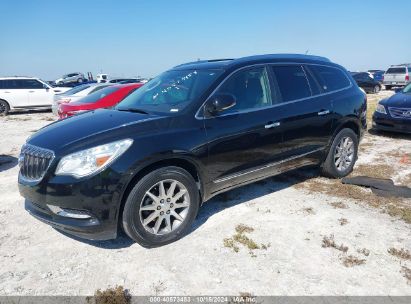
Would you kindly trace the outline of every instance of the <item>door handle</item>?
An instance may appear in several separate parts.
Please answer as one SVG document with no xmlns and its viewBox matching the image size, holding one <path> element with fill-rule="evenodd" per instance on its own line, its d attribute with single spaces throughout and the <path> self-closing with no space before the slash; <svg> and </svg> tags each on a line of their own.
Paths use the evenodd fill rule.
<svg viewBox="0 0 411 304">
<path fill-rule="evenodd" d="M 319 112 L 318 113 L 319 117 L 320 116 L 329 114 L 331 112 L 328 110 L 324 110 Z"/>
<path fill-rule="evenodd" d="M 34 93 L 36 91 L 31 90 L 33 91 L 27 91 L 30 93 Z"/>
<path fill-rule="evenodd" d="M 265 129 L 273 128 L 276 127 L 280 126 L 280 122 L 276 122 L 272 123 L 269 123 L 265 125 Z"/>
</svg>

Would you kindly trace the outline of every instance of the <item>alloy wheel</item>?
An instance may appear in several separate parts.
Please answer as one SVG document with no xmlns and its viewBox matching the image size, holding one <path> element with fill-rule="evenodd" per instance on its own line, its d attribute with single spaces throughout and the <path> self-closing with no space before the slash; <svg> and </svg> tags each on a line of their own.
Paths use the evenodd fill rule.
<svg viewBox="0 0 411 304">
<path fill-rule="evenodd" d="M 351 165 L 353 161 L 354 157 L 355 148 L 354 145 L 354 141 L 349 137 L 343 137 L 340 141 L 336 147 L 334 154 L 334 163 L 337 170 L 341 172 L 346 171 Z"/>
<path fill-rule="evenodd" d="M 3 102 L 0 102 L 0 115 L 1 115 L 5 113 L 6 113 L 7 109 L 6 103 L 5 105 Z"/>
<path fill-rule="evenodd" d="M 142 224 L 146 231 L 156 235 L 162 235 L 167 234 L 173 231 L 184 222 L 187 216 L 190 205 L 190 197 L 187 188 L 179 181 L 171 179 L 167 179 L 159 182 L 152 186 L 145 194 L 140 204 L 139 217 Z"/>
</svg>

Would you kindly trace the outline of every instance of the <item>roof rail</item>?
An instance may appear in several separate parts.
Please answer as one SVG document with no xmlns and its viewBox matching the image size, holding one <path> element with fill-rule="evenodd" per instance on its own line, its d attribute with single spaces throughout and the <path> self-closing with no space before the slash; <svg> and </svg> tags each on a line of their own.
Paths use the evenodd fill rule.
<svg viewBox="0 0 411 304">
<path fill-rule="evenodd" d="M 200 63 L 215 62 L 223 61 L 236 60 L 232 58 L 224 58 L 222 59 L 214 59 L 204 60 L 200 60 L 184 63 L 176 66 L 174 67 L 179 67 L 187 65 Z"/>
</svg>

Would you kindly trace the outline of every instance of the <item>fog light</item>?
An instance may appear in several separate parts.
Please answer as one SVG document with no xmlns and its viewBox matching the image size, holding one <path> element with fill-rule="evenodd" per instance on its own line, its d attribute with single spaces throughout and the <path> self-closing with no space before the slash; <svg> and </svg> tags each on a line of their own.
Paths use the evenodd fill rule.
<svg viewBox="0 0 411 304">
<path fill-rule="evenodd" d="M 67 209 L 61 208 L 57 206 L 51 205 L 47 205 L 51 211 L 57 215 L 64 217 L 79 219 L 88 219 L 92 216 L 85 211 L 72 209 Z"/>
</svg>

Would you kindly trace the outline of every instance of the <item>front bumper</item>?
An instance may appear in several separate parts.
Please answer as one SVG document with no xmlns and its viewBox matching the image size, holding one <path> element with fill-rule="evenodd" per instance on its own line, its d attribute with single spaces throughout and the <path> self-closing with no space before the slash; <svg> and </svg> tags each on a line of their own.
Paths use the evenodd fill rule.
<svg viewBox="0 0 411 304">
<path fill-rule="evenodd" d="M 56 215 L 47 207 L 42 206 L 38 204 L 33 203 L 26 199 L 25 202 L 25 210 L 29 212 L 32 216 L 41 221 L 57 229 L 72 235 L 82 238 L 92 240 L 106 240 L 113 239 L 117 237 L 117 232 L 112 229 L 106 229 L 102 226 L 100 221 L 96 218 L 84 219 L 76 219 L 68 218 Z"/>
<path fill-rule="evenodd" d="M 118 217 L 120 206 L 120 195 L 116 190 L 119 183 L 118 179 L 110 178 L 110 172 L 103 171 L 102 174 L 97 175 L 87 180 L 79 181 L 70 177 L 56 176 L 49 178 L 45 177 L 40 183 L 31 183 L 27 182 L 19 176 L 19 189 L 20 193 L 25 199 L 25 209 L 33 216 L 41 221 L 67 233 L 83 238 L 91 240 L 105 240 L 117 238 L 118 221 Z M 75 211 L 87 213 L 91 217 L 87 218 L 76 218 L 65 215 L 57 214 L 50 209 L 49 205 Z"/>
<path fill-rule="evenodd" d="M 377 130 L 395 132 L 406 133 L 410 133 L 411 135 L 411 120 L 409 119 L 401 119 L 393 118 L 389 115 L 381 114 L 376 112 L 373 116 L 373 120 L 372 127 Z"/>
</svg>

